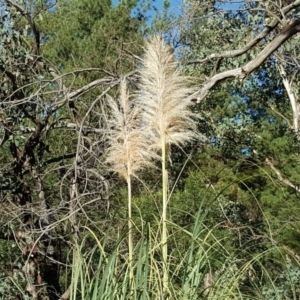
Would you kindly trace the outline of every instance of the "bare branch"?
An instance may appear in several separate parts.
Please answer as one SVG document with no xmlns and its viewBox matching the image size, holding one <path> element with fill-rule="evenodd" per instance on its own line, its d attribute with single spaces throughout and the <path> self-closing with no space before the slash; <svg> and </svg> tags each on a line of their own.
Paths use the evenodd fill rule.
<svg viewBox="0 0 300 300">
<path fill-rule="evenodd" d="M 249 74 L 259 67 L 265 60 L 285 42 L 297 33 L 300 32 L 300 19 L 296 19 L 282 29 L 279 35 L 266 46 L 254 59 L 249 62 L 243 67 L 238 68 L 226 71 L 221 73 L 214 76 L 204 83 L 203 87 L 192 95 L 191 94 L 191 99 L 196 99 L 198 103 L 206 97 L 208 93 L 217 83 L 221 81 L 232 77 L 237 78 L 243 79 Z"/>
<path fill-rule="evenodd" d="M 293 127 L 288 118 L 286 117 L 275 108 L 275 106 L 269 103 L 266 103 L 272 110 L 273 111 L 283 119 L 287 122 L 288 127 L 292 130 L 293 130 Z"/>
<path fill-rule="evenodd" d="M 118 77 L 106 77 L 108 78 L 103 78 L 95 80 L 80 88 L 74 91 L 67 93 L 62 100 L 55 104 L 52 108 L 52 112 L 56 111 L 56 110 L 65 105 L 67 101 L 75 100 L 78 97 L 102 85 L 110 85 L 110 87 L 112 87 L 120 83 L 120 78 Z M 124 77 L 130 77 L 136 74 L 138 70 L 134 70 L 123 76 Z"/>
<path fill-rule="evenodd" d="M 76 152 L 72 153 L 69 153 L 56 157 L 51 158 L 46 161 L 41 165 L 45 166 L 48 165 L 52 163 L 61 161 L 66 159 L 73 158 L 76 156 Z"/>
<path fill-rule="evenodd" d="M 58 122 L 53 124 L 49 124 L 45 127 L 45 131 L 47 131 L 50 129 L 61 129 L 78 130 L 78 128 L 77 124 L 69 122 Z M 100 128 L 95 128 L 86 126 L 82 126 L 82 131 L 85 133 L 96 133 L 101 134 L 105 132 L 105 130 Z M 20 131 L 25 134 L 28 133 L 35 132 L 36 129 L 33 127 L 25 127 L 21 130 Z M 0 146 L 1 148 L 1 143 Z"/>
<path fill-rule="evenodd" d="M 280 22 L 280 20 L 276 17 L 274 17 L 272 21 L 265 28 L 262 32 L 253 39 L 244 47 L 240 49 L 235 50 L 231 50 L 219 53 L 214 53 L 203 59 L 190 60 L 186 63 L 190 64 L 193 64 L 204 63 L 212 59 L 217 58 L 230 58 L 237 57 L 245 53 L 254 47 L 277 27 Z M 285 14 L 289 12 L 300 5 L 300 0 L 298 0 L 293 3 L 285 7 L 281 10 L 282 14 Z"/>
<path fill-rule="evenodd" d="M 299 192 L 300 190 L 300 188 L 292 183 L 291 181 L 283 177 L 279 171 L 274 165 L 271 160 L 267 157 L 266 157 L 265 161 L 268 166 L 273 170 L 277 177 L 279 181 L 292 188 L 296 191 Z"/>
</svg>

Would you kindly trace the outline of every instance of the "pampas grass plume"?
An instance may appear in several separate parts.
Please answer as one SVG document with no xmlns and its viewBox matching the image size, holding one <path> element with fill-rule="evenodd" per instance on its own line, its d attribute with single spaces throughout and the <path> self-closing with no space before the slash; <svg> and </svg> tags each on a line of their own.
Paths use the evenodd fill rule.
<svg viewBox="0 0 300 300">
<path fill-rule="evenodd" d="M 107 158 L 107 162 L 112 170 L 118 173 L 127 183 L 128 203 L 128 249 L 129 257 L 128 261 L 129 267 L 129 279 L 130 289 L 133 294 L 134 289 L 133 254 L 133 235 L 132 231 L 133 227 L 132 218 L 132 193 L 131 180 L 132 176 L 138 177 L 138 172 L 143 168 L 151 164 L 152 153 L 149 146 L 150 141 L 145 130 L 140 127 L 140 109 L 129 96 L 125 79 L 122 79 L 120 85 L 120 94 L 116 102 L 113 98 L 109 98 L 108 105 L 110 109 L 109 129 L 108 140 L 109 142 Z"/>
<path fill-rule="evenodd" d="M 120 94 L 116 102 L 113 98 L 109 98 L 108 105 L 110 109 L 109 132 L 108 137 L 109 143 L 107 160 L 112 170 L 120 175 L 123 179 L 127 180 L 128 176 L 133 176 L 138 177 L 138 172 L 142 170 L 145 167 L 151 164 L 151 159 L 152 155 L 149 149 L 150 140 L 145 133 L 145 128 L 140 128 L 140 108 L 135 105 L 134 100 L 130 98 L 127 88 L 126 81 L 123 79 L 120 84 Z"/>
<path fill-rule="evenodd" d="M 177 145 L 182 145 L 196 137 L 195 131 L 196 125 L 195 119 L 198 116 L 190 110 L 190 106 L 193 104 L 188 96 L 194 92 L 194 88 L 189 87 L 190 81 L 188 77 L 181 75 L 170 48 L 163 41 L 159 36 L 155 36 L 146 43 L 143 61 L 143 67 L 140 71 L 140 82 L 139 86 L 140 100 L 140 104 L 144 109 L 144 121 L 149 127 L 152 133 L 152 140 L 153 146 L 160 150 L 161 146 L 161 140 L 162 135 L 166 134 L 166 145 L 176 144 Z"/>
<path fill-rule="evenodd" d="M 162 176 L 162 215 L 161 220 L 162 224 L 161 235 L 164 298 L 168 300 L 169 288 L 168 252 L 167 215 L 168 193 L 167 188 L 168 184 L 166 163 L 167 151 L 172 144 L 179 146 L 195 138 L 196 123 L 195 122 L 196 115 L 190 110 L 191 102 L 189 96 L 194 91 L 189 87 L 189 79 L 181 75 L 174 59 L 174 56 L 170 49 L 159 36 L 155 36 L 146 43 L 144 59 L 142 60 L 143 66 L 140 71 L 139 96 L 139 103 L 143 109 L 143 121 L 151 133 L 152 149 L 161 152 Z"/>
</svg>

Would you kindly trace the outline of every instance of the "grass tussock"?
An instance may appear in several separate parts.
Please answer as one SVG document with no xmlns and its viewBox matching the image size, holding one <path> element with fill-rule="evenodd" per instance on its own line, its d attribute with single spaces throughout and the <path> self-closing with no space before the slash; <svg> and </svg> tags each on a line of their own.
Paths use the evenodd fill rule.
<svg viewBox="0 0 300 300">
<path fill-rule="evenodd" d="M 175 224 L 171 224 L 180 236 L 192 240 L 180 257 L 173 256 L 168 265 L 170 272 L 168 298 L 173 300 L 196 300 L 201 299 L 210 300 L 231 299 L 246 300 L 269 299 L 275 300 L 284 299 L 299 299 L 299 271 L 300 262 L 296 260 L 292 262 L 280 247 L 274 246 L 269 249 L 254 255 L 248 261 L 242 261 L 238 256 L 228 252 L 222 245 L 229 241 L 230 237 L 219 239 L 216 233 L 221 228 L 207 228 L 203 222 L 201 215 L 204 211 L 200 210 L 194 220 L 194 226 L 191 231 L 179 227 Z M 161 271 L 163 267 L 157 257 L 159 250 L 158 232 L 148 224 L 134 248 L 133 258 L 134 290 L 132 290 L 129 278 L 130 269 L 128 265 L 123 263 L 126 259 L 120 245 L 124 243 L 125 236 L 116 241 L 115 250 L 105 252 L 107 237 L 102 240 L 97 239 L 98 234 L 89 229 L 87 234 L 80 245 L 76 245 L 78 254 L 77 261 L 72 270 L 71 300 L 108 300 L 112 299 L 123 300 L 146 300 L 150 299 L 161 300 L 166 299 Z M 273 256 L 272 263 L 281 269 L 277 277 L 269 273 L 265 266 L 266 261 Z M 90 244 L 94 240 L 94 247 L 87 253 L 85 244 Z"/>
</svg>

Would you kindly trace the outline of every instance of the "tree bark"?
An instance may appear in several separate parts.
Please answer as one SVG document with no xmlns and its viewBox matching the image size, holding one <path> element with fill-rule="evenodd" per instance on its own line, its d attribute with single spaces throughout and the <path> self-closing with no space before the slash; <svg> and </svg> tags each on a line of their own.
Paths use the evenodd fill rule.
<svg viewBox="0 0 300 300">
<path fill-rule="evenodd" d="M 221 73 L 215 75 L 211 78 L 206 81 L 200 89 L 190 96 L 191 100 L 196 100 L 197 103 L 201 102 L 208 94 L 210 90 L 214 87 L 221 81 L 231 78 L 238 78 L 242 80 L 255 70 L 268 58 L 282 45 L 288 40 L 300 31 L 300 19 L 296 19 L 282 29 L 278 36 L 265 46 L 263 50 L 252 60 L 242 67 L 237 68 L 230 70 L 225 71 Z"/>
</svg>

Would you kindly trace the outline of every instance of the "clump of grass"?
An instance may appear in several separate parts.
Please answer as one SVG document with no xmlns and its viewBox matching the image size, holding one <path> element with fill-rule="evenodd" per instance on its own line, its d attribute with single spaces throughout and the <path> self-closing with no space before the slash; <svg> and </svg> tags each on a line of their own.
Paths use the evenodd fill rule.
<svg viewBox="0 0 300 300">
<path fill-rule="evenodd" d="M 189 87 L 189 79 L 181 75 L 170 48 L 163 41 L 159 36 L 155 36 L 146 43 L 144 59 L 142 60 L 143 66 L 140 71 L 139 98 L 139 102 L 143 109 L 143 122 L 149 129 L 151 133 L 152 150 L 161 152 L 162 184 L 163 193 L 162 206 L 162 231 L 161 235 L 163 266 L 163 278 L 165 293 L 168 289 L 168 278 L 167 261 L 168 257 L 167 238 L 167 215 L 168 193 L 167 186 L 168 184 L 166 163 L 168 155 L 168 150 L 172 144 L 178 145 L 182 145 L 195 137 L 196 126 L 195 119 L 196 115 L 190 110 L 191 102 L 188 96 L 192 93 L 193 89 Z"/>
<path fill-rule="evenodd" d="M 300 269 L 299 258 L 287 253 L 285 249 L 274 245 L 264 251 L 253 253 L 246 259 L 240 259 L 239 254 L 224 246 L 231 242 L 232 234 L 225 234 L 221 238 L 218 231 L 223 230 L 222 224 L 210 226 L 208 221 L 206 196 L 204 194 L 200 201 L 198 212 L 193 217 L 193 226 L 189 229 L 174 224 L 170 224 L 176 231 L 177 243 L 186 238 L 190 240 L 189 244 L 184 245 L 180 253 L 173 252 L 173 258 L 168 261 L 168 269 L 172 270 L 169 277 L 169 293 L 168 298 L 174 300 L 190 300 L 207 299 L 211 300 L 228 299 L 250 300 L 263 299 L 299 299 L 300 293 L 299 285 L 300 281 Z M 124 300 L 130 299 L 135 300 L 166 299 L 163 288 L 163 281 L 161 277 L 161 266 L 157 258 L 160 245 L 158 227 L 148 224 L 143 229 L 140 240 L 136 244 L 134 248 L 134 289 L 131 288 L 129 279 L 130 265 L 122 263 L 127 259 L 121 247 L 127 236 L 121 236 L 115 243 L 114 247 L 108 246 L 108 235 L 99 240 L 100 233 L 87 227 L 81 228 L 86 230 L 81 242 L 75 244 L 77 256 L 76 262 L 73 266 L 72 271 L 71 295 L 70 300 L 80 299 L 85 300 L 107 300 L 111 299 Z M 140 223 L 146 224 L 145 220 L 141 219 Z"/>
</svg>

